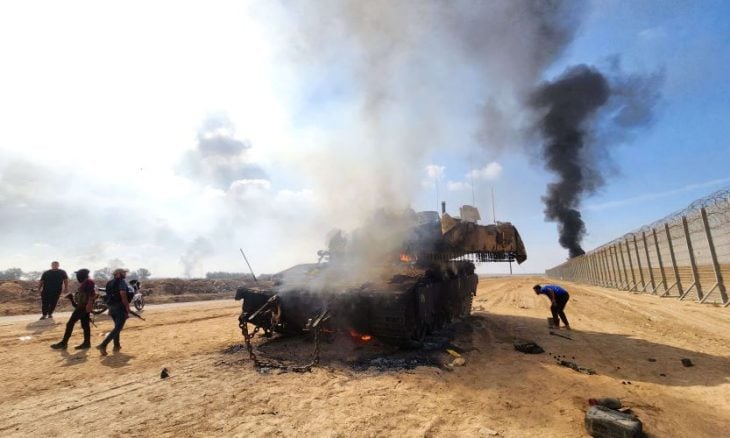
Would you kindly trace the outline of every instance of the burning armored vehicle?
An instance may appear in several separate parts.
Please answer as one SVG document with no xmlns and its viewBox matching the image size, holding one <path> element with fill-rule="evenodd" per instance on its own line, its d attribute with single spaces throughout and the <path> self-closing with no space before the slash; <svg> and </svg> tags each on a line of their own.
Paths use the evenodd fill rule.
<svg viewBox="0 0 730 438">
<path fill-rule="evenodd" d="M 474 263 L 525 261 L 526 253 L 520 235 L 513 225 L 505 222 L 487 225 L 479 225 L 479 212 L 475 207 L 462 206 L 459 219 L 448 215 L 442 204 L 442 216 L 433 211 L 415 213 L 411 210 L 396 214 L 380 212 L 364 225 L 347 236 L 341 231 L 332 232 L 328 240 L 328 250 L 319 252 L 319 263 L 297 265 L 273 276 L 271 282 L 261 283 L 256 287 L 244 287 L 237 289 L 236 300 L 243 300 L 239 322 L 249 350 L 252 354 L 247 324 L 252 324 L 267 335 L 272 333 L 293 334 L 314 331 L 316 337 L 323 330 L 329 333 L 343 332 L 368 339 L 374 337 L 386 343 L 403 344 L 420 340 L 431 331 L 441 327 L 454 319 L 469 316 L 478 281 Z"/>
</svg>

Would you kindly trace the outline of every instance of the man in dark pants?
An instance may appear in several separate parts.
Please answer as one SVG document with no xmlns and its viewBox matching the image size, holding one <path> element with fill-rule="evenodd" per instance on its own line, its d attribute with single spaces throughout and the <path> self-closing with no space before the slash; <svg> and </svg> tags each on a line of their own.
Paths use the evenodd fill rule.
<svg viewBox="0 0 730 438">
<path fill-rule="evenodd" d="M 124 326 L 129 314 L 129 303 L 127 295 L 128 286 L 125 280 L 127 269 L 116 269 L 113 273 L 114 277 L 106 285 L 106 294 L 109 313 L 114 322 L 114 328 L 108 334 L 101 344 L 96 347 L 100 352 L 103 357 L 107 355 L 106 347 L 112 340 L 114 344 L 113 351 L 121 351 L 120 334 Z"/>
<path fill-rule="evenodd" d="M 90 270 L 86 269 L 81 269 L 75 272 L 79 287 L 72 301 L 75 307 L 67 324 L 63 339 L 58 343 L 51 345 L 51 348 L 58 349 L 66 349 L 69 340 L 72 334 L 76 322 L 80 320 L 84 335 L 84 339 L 83 343 L 75 347 L 75 349 L 87 349 L 91 347 L 90 340 L 91 333 L 90 330 L 90 314 L 92 310 L 94 298 L 96 294 L 94 282 L 89 277 Z"/>
<path fill-rule="evenodd" d="M 41 291 L 42 307 L 42 315 L 41 320 L 48 318 L 51 319 L 61 293 L 68 293 L 68 277 L 65 271 L 59 268 L 59 261 L 53 261 L 51 265 L 51 269 L 44 272 L 41 277 L 39 284 L 39 290 Z"/>
<path fill-rule="evenodd" d="M 533 287 L 534 292 L 538 295 L 546 295 L 551 301 L 551 309 L 554 327 L 558 328 L 560 324 L 560 320 L 562 320 L 566 329 L 570 329 L 570 325 L 564 312 L 564 310 L 570 297 L 567 291 L 561 287 L 556 285 L 551 285 L 541 286 L 538 284 Z"/>
</svg>

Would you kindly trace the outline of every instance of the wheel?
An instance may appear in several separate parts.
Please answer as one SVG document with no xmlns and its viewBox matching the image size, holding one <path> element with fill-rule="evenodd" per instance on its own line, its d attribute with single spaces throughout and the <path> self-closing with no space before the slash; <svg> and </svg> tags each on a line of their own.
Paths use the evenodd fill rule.
<svg viewBox="0 0 730 438">
<path fill-rule="evenodd" d="M 144 305 L 144 301 L 143 297 L 139 297 L 138 299 L 134 301 L 134 307 L 135 307 L 137 311 L 141 311 L 143 309 Z"/>
<path fill-rule="evenodd" d="M 108 308 L 104 303 L 100 301 L 96 301 L 94 304 L 92 311 L 93 314 L 97 315 L 105 312 Z"/>
</svg>

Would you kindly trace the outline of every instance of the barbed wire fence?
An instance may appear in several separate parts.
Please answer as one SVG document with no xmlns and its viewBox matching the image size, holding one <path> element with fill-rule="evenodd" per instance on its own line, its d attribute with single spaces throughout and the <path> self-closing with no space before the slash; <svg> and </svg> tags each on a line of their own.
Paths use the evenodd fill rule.
<svg viewBox="0 0 730 438">
<path fill-rule="evenodd" d="M 651 224 L 638 229 L 582 255 L 545 271 L 549 277 L 665 297 L 675 297 L 681 300 L 695 299 L 701 303 L 714 303 L 726 307 L 730 305 L 725 279 L 730 278 L 730 187 L 716 192 L 691 204 L 686 208 Z"/>
</svg>

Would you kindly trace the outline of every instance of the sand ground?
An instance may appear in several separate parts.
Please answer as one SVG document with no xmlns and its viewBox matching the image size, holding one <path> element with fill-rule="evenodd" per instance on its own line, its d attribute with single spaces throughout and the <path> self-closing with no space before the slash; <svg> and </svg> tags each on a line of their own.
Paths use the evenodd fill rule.
<svg viewBox="0 0 730 438">
<path fill-rule="evenodd" d="M 568 283 L 572 298 L 566 310 L 574 329 L 569 340 L 549 334 L 545 319 L 549 312 L 547 298 L 534 296 L 530 286 L 542 279 L 526 277 L 481 278 L 474 307 L 472 351 L 465 354 L 467 364 L 451 372 L 428 366 L 405 371 L 356 371 L 331 363 L 305 374 L 256 372 L 242 354 L 222 354 L 223 350 L 242 341 L 236 322 L 239 306 L 234 300 L 204 302 L 197 305 L 150 308 L 145 312 L 147 322 L 131 319 L 122 335 L 123 351 L 103 358 L 95 350 L 58 352 L 48 347 L 61 337 L 66 318 L 57 318 L 58 325 L 29 318 L 0 318 L 0 436 L 100 436 L 400 436 L 459 436 L 550 437 L 585 436 L 583 421 L 587 397 L 617 396 L 639 416 L 651 436 L 693 437 L 726 435 L 730 408 L 730 313 L 728 309 Z M 513 350 L 514 338 L 534 340 L 552 355 L 561 355 L 598 373 L 589 376 L 558 365 L 549 354 L 526 355 Z M 95 344 L 112 323 L 105 318 L 92 331 Z M 690 358 L 696 366 L 683 368 L 680 359 Z M 160 379 L 161 368 L 169 368 L 170 378 Z M 78 327 L 71 344 L 81 341 Z"/>
</svg>

